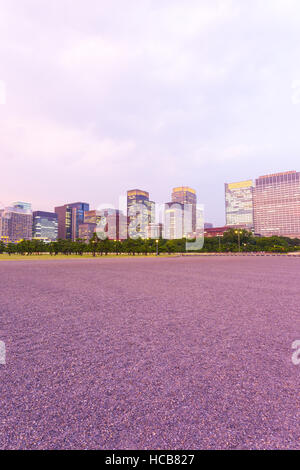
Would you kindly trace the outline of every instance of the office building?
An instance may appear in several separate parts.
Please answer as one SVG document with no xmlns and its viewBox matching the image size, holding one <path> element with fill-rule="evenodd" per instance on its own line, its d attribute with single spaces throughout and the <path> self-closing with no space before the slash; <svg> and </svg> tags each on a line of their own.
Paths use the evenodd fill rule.
<svg viewBox="0 0 300 470">
<path fill-rule="evenodd" d="M 197 205 L 197 198 L 195 190 L 187 186 L 183 186 L 179 187 L 173 188 L 172 195 L 172 201 L 165 203 L 164 216 L 164 222 L 163 237 L 167 239 L 173 239 L 186 238 L 190 239 L 199 236 L 200 232 L 203 234 L 203 211 Z"/>
<path fill-rule="evenodd" d="M 228 226 L 228 225 L 220 227 L 208 227 L 204 228 L 204 237 L 208 238 L 215 237 L 219 237 L 224 235 L 224 233 L 232 229 L 235 230 L 249 230 L 247 226 L 239 224 L 240 225 L 236 225 Z"/>
<path fill-rule="evenodd" d="M 188 229 L 186 228 L 183 232 L 196 233 L 197 217 L 197 213 L 196 209 L 197 205 L 197 196 L 195 190 L 187 186 L 182 186 L 180 187 L 173 188 L 172 195 L 172 202 L 183 204 L 185 205 L 185 212 L 189 212 L 191 210 L 192 223 L 192 227 Z M 190 205 L 190 210 L 188 207 Z"/>
<path fill-rule="evenodd" d="M 58 207 L 55 207 L 55 213 L 57 214 L 58 220 L 58 239 L 67 239 L 71 240 L 72 238 L 72 209 L 70 208 L 66 205 Z"/>
<path fill-rule="evenodd" d="M 295 171 L 289 171 L 268 175 L 262 176 L 256 179 L 253 199 L 254 203 L 254 227 L 255 233 L 264 236 L 286 236 L 292 238 L 300 238 L 300 173 Z"/>
<path fill-rule="evenodd" d="M 147 238 L 154 239 L 158 239 L 162 238 L 163 232 L 163 224 L 161 223 L 151 223 L 148 225 Z"/>
<path fill-rule="evenodd" d="M 219 237 L 223 237 L 224 233 L 228 231 L 230 229 L 228 226 L 224 226 L 222 227 L 210 227 L 204 228 L 204 237 L 206 238 Z"/>
<path fill-rule="evenodd" d="M 32 235 L 33 239 L 38 239 L 47 242 L 57 241 L 58 231 L 58 217 L 56 213 L 41 211 L 34 211 L 33 214 L 33 224 Z"/>
<path fill-rule="evenodd" d="M 101 222 L 102 216 L 102 214 L 100 210 L 89 210 L 84 212 L 84 223 L 89 223 L 96 224 L 96 225 Z"/>
<path fill-rule="evenodd" d="M 19 209 L 26 211 L 30 213 L 32 212 L 32 207 L 31 203 L 23 202 L 20 201 L 13 203 L 13 207 Z"/>
<path fill-rule="evenodd" d="M 134 189 L 127 192 L 127 206 L 128 228 L 128 238 L 147 238 L 148 232 L 148 227 L 150 223 L 155 223 L 155 203 L 149 200 L 149 193 L 138 189 Z"/>
<path fill-rule="evenodd" d="M 185 205 L 177 202 L 169 202 L 165 204 L 164 214 L 163 233 L 163 239 L 179 239 L 183 238 L 184 234 L 184 213 Z"/>
<path fill-rule="evenodd" d="M 116 209 L 110 208 L 105 208 L 103 209 L 86 211 L 84 219 L 85 223 L 93 223 L 97 225 L 95 230 L 97 234 L 100 238 L 105 236 L 109 239 L 114 240 L 123 240 L 127 238 L 127 218 L 122 211 Z"/>
<path fill-rule="evenodd" d="M 97 223 L 85 222 L 81 224 L 79 224 L 79 234 L 78 238 L 87 242 L 91 239 L 93 235 L 96 231 Z"/>
<path fill-rule="evenodd" d="M 82 202 L 77 202 L 58 207 L 55 207 L 55 212 L 58 217 L 58 239 L 65 239 L 76 240 L 79 236 L 79 225 L 84 223 L 84 213 L 89 210 L 89 204 Z"/>
<path fill-rule="evenodd" d="M 32 215 L 31 206 L 29 203 L 22 203 L 23 205 L 21 207 L 20 203 L 15 203 L 12 207 L 8 207 L 0 211 L 0 240 L 6 243 L 15 243 L 19 242 L 23 240 L 32 240 L 32 225 L 33 219 Z"/>
<path fill-rule="evenodd" d="M 249 230 L 253 230 L 253 184 L 252 180 L 247 180 L 249 181 L 245 181 L 234 183 L 225 183 L 225 199 L 226 221 L 226 225 L 230 226 L 241 225 L 246 226 Z"/>
</svg>

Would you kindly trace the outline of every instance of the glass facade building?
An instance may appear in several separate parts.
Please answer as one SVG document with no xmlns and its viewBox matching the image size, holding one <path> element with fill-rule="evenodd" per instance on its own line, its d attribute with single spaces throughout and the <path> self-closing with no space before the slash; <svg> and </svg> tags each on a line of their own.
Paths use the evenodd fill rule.
<svg viewBox="0 0 300 470">
<path fill-rule="evenodd" d="M 87 242 L 91 239 L 96 230 L 97 225 L 96 223 L 86 222 L 79 225 L 79 238 L 84 241 Z"/>
<path fill-rule="evenodd" d="M 163 231 L 163 239 L 179 239 L 183 238 L 184 234 L 184 204 L 176 202 L 169 202 L 165 204 L 164 216 Z"/>
<path fill-rule="evenodd" d="M 84 223 L 89 223 L 96 224 L 96 225 L 101 222 L 102 216 L 101 211 L 97 210 L 88 210 L 90 211 L 86 211 L 84 215 Z"/>
<path fill-rule="evenodd" d="M 79 236 L 79 225 L 84 223 L 84 213 L 89 210 L 89 204 L 82 202 L 77 202 L 58 207 L 55 207 L 55 212 L 58 217 L 58 239 L 65 239 L 76 240 Z"/>
<path fill-rule="evenodd" d="M 71 210 L 71 214 L 72 220 L 71 224 L 72 228 L 72 240 L 76 240 L 79 236 L 79 225 L 83 223 L 84 221 L 84 215 L 86 211 L 89 211 L 89 204 L 81 202 L 76 202 L 78 203 L 73 203 L 68 205 L 68 206 Z"/>
<path fill-rule="evenodd" d="M 295 171 L 279 173 L 259 177 L 256 181 L 254 192 L 254 225 L 255 233 L 264 236 L 285 236 L 293 238 L 300 238 L 300 173 Z"/>
<path fill-rule="evenodd" d="M 33 218 L 31 209 L 31 205 L 28 203 L 22 203 L 23 205 L 21 207 L 20 203 L 15 203 L 15 205 L 11 207 L 8 207 L 0 211 L 0 240 L 6 243 L 15 243 L 19 242 L 23 240 L 32 240 L 32 228 Z"/>
<path fill-rule="evenodd" d="M 226 221 L 226 225 L 231 226 L 237 226 L 241 225 L 250 230 L 254 229 L 253 228 L 253 182 L 254 181 L 250 180 L 240 182 L 225 184 L 225 201 Z"/>
<path fill-rule="evenodd" d="M 33 224 L 32 235 L 34 239 L 38 239 L 42 240 L 46 242 L 56 241 L 58 234 L 58 217 L 56 213 L 47 212 L 41 211 L 34 211 L 33 214 Z"/>
<path fill-rule="evenodd" d="M 167 202 L 169 203 L 165 203 L 164 212 L 163 234 L 163 238 L 168 239 L 178 239 L 185 238 L 189 240 L 203 236 L 204 225 L 203 220 L 203 209 L 201 205 L 196 205 L 195 212 L 193 204 L 189 203 Z"/>
<path fill-rule="evenodd" d="M 196 220 L 197 214 L 196 216 L 197 198 L 196 191 L 188 186 L 182 186 L 180 187 L 173 188 L 172 195 L 172 202 L 174 203 L 185 204 L 185 213 L 188 209 L 188 205 L 191 205 L 192 226 L 190 230 L 183 230 L 186 232 L 191 232 L 196 233 Z"/>
<path fill-rule="evenodd" d="M 85 212 L 84 219 L 85 223 L 92 223 L 96 225 L 96 229 L 95 230 L 98 236 L 101 235 L 105 236 L 109 239 L 114 240 L 122 240 L 127 238 L 127 218 L 122 211 L 116 209 L 110 208 L 106 208 L 108 209 L 92 210 Z"/>
<path fill-rule="evenodd" d="M 150 223 L 148 227 L 147 238 L 156 239 L 162 238 L 163 230 L 163 224 L 161 223 Z"/>
<path fill-rule="evenodd" d="M 32 210 L 32 208 L 31 203 L 23 202 L 19 201 L 14 203 L 13 202 L 13 207 L 15 208 L 24 210 L 29 212 L 29 214 Z"/>
<path fill-rule="evenodd" d="M 127 192 L 127 206 L 128 228 L 128 238 L 148 238 L 149 228 L 149 224 L 154 223 L 155 221 L 155 203 L 149 200 L 149 193 L 138 189 L 134 189 Z"/>
</svg>

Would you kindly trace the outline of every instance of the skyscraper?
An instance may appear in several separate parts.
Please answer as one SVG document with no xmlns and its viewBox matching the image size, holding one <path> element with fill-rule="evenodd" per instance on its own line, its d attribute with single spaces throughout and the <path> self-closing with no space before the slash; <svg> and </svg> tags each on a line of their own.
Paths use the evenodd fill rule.
<svg viewBox="0 0 300 470">
<path fill-rule="evenodd" d="M 79 236 L 79 225 L 84 222 L 84 213 L 89 210 L 89 204 L 82 202 L 77 202 L 58 207 L 55 207 L 55 212 L 58 217 L 58 238 L 76 240 Z"/>
<path fill-rule="evenodd" d="M 84 223 L 89 223 L 96 224 L 96 225 L 101 222 L 102 216 L 102 214 L 100 210 L 89 210 L 85 212 L 84 217 Z"/>
<path fill-rule="evenodd" d="M 58 239 L 67 239 L 71 240 L 72 238 L 72 209 L 66 205 L 58 207 L 55 207 L 55 213 L 57 214 L 58 220 Z"/>
<path fill-rule="evenodd" d="M 273 236 L 271 235 L 285 236 L 293 238 L 300 238 L 300 173 L 295 171 L 288 171 L 259 177 L 256 181 L 254 192 L 254 223 L 255 233 L 265 236 Z"/>
<path fill-rule="evenodd" d="M 103 232 L 109 239 L 116 240 L 121 240 L 127 238 L 127 218 L 122 211 L 116 209 L 110 208 L 103 209 L 86 211 L 85 213 L 84 220 L 85 223 L 95 224 L 95 229 L 96 233 Z"/>
<path fill-rule="evenodd" d="M 161 223 L 150 223 L 148 227 L 147 238 L 156 239 L 162 238 L 163 228 L 163 224 Z"/>
<path fill-rule="evenodd" d="M 18 202 L 13 203 L 13 207 L 15 208 L 24 210 L 30 212 L 32 211 L 32 208 L 31 203 L 18 201 Z"/>
<path fill-rule="evenodd" d="M 33 214 L 33 224 L 32 235 L 34 239 L 39 239 L 43 240 L 47 242 L 56 241 L 58 234 L 58 217 L 56 213 L 40 211 L 34 211 Z"/>
<path fill-rule="evenodd" d="M 89 222 L 85 222 L 81 224 L 79 224 L 79 236 L 78 238 L 83 240 L 86 242 L 88 242 L 92 237 L 96 230 L 98 224 Z"/>
<path fill-rule="evenodd" d="M 181 204 L 185 204 L 185 212 L 188 211 L 188 204 L 191 208 L 192 225 L 191 230 L 194 234 L 196 231 L 196 216 L 197 198 L 195 190 L 187 186 L 183 186 L 179 187 L 173 188 L 172 195 L 172 202 L 176 202 Z M 185 230 L 184 228 L 184 232 L 190 232 L 190 230 Z"/>
<path fill-rule="evenodd" d="M 31 204 L 27 203 L 15 203 L 12 207 L 8 207 L 0 211 L 0 240 L 5 242 L 9 242 L 16 243 L 22 240 L 32 240 L 32 220 L 33 220 L 31 208 Z"/>
<path fill-rule="evenodd" d="M 127 206 L 128 228 L 128 238 L 147 238 L 149 230 L 148 225 L 155 222 L 155 203 L 149 200 L 149 193 L 138 189 L 134 189 L 127 192 Z"/>
<path fill-rule="evenodd" d="M 253 180 L 249 180 L 235 183 L 231 183 L 225 184 L 225 201 L 226 221 L 226 225 L 233 226 L 237 226 L 241 225 L 251 230 L 253 227 Z"/>
<path fill-rule="evenodd" d="M 164 216 L 163 231 L 163 238 L 168 239 L 180 239 L 184 237 L 184 204 L 177 202 L 169 202 L 165 204 Z"/>
<path fill-rule="evenodd" d="M 71 208 L 72 212 L 72 239 L 75 240 L 80 237 L 79 236 L 79 225 L 84 222 L 84 213 L 89 210 L 89 204 L 82 202 L 78 202 L 76 203 L 72 203 L 68 205 Z"/>
</svg>

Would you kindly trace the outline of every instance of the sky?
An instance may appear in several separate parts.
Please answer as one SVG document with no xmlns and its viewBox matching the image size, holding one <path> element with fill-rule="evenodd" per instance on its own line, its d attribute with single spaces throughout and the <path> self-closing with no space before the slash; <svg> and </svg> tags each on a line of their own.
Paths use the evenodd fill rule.
<svg viewBox="0 0 300 470">
<path fill-rule="evenodd" d="M 300 61 L 299 56 L 300 34 L 300 0 L 106 0 L 0 0 L 0 204 L 7 205 L 16 200 L 32 202 L 34 210 L 53 210 L 54 206 L 77 201 L 89 202 L 92 209 L 104 204 L 117 204 L 119 195 L 124 195 L 128 189 L 137 188 L 149 191 L 151 199 L 161 203 L 169 201 L 173 186 L 187 185 L 196 189 L 199 203 L 204 204 L 206 221 L 219 225 L 224 225 L 224 183 L 249 179 L 275 172 L 300 169 Z"/>
</svg>

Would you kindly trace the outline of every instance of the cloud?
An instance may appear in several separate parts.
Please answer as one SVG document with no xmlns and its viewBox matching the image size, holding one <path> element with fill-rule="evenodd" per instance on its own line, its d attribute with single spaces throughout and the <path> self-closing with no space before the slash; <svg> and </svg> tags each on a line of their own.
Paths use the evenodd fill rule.
<svg viewBox="0 0 300 470">
<path fill-rule="evenodd" d="M 1 187 L 0 200 L 29 198 L 36 206 L 49 204 L 48 209 L 57 203 L 85 198 L 93 205 L 116 198 L 129 187 L 144 187 L 161 202 L 170 198 L 170 189 L 178 184 L 189 184 L 197 189 L 200 201 L 208 205 L 210 219 L 221 225 L 224 219 L 223 185 L 225 181 L 249 178 L 265 173 L 298 167 L 298 128 L 300 107 L 294 105 L 296 89 L 291 87 L 300 79 L 298 53 L 300 8 L 297 0 L 274 0 L 243 2 L 239 0 L 165 0 L 161 2 L 150 0 L 113 0 L 109 2 L 56 0 L 46 3 L 39 0 L 0 0 L 0 79 L 6 83 L 7 104 L 0 107 L 0 154 L 2 169 L 10 176 Z"/>
<path fill-rule="evenodd" d="M 4 81 L 0 80 L 0 105 L 5 105 L 6 103 L 6 85 Z"/>
<path fill-rule="evenodd" d="M 29 120 L 21 117 L 17 120 L 13 118 L 6 121 L 0 132 L 1 144 L 1 173 L 7 177 L 3 180 L 1 187 L 3 192 L 7 191 L 11 199 L 16 199 L 19 194 L 24 192 L 30 195 L 38 194 L 38 203 L 46 204 L 48 208 L 53 208 L 55 201 L 68 198 L 64 188 L 68 188 L 67 193 L 74 198 L 77 192 L 87 194 L 87 189 L 91 190 L 90 185 L 95 186 L 97 179 L 103 188 L 108 187 L 117 172 L 120 158 L 125 158 L 133 152 L 135 147 L 135 141 L 105 138 L 101 139 L 93 133 L 93 128 L 88 128 L 79 130 L 71 127 L 64 127 L 53 122 L 42 120 Z M 41 195 L 45 190 L 50 192 L 47 197 Z M 96 188 L 94 198 L 97 199 Z M 6 200 L 7 204 L 11 201 Z"/>
</svg>

